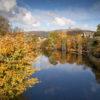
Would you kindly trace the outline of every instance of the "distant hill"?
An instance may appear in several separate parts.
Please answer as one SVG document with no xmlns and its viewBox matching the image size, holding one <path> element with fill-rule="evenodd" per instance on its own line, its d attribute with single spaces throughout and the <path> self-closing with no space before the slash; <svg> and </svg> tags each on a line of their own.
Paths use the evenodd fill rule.
<svg viewBox="0 0 100 100">
<path fill-rule="evenodd" d="M 75 33 L 79 33 L 88 32 L 86 33 L 91 32 L 96 32 L 94 31 L 88 30 L 84 30 L 76 28 L 77 29 L 67 29 L 55 30 L 56 32 L 60 32 L 73 33 L 74 34 Z"/>
<path fill-rule="evenodd" d="M 47 38 L 50 32 L 56 32 L 61 33 L 59 32 L 64 32 L 72 34 L 79 33 L 83 33 L 83 32 L 87 33 L 87 34 L 91 32 L 92 33 L 96 32 L 94 31 L 89 30 L 75 29 L 58 29 L 60 30 L 47 31 L 34 31 L 26 32 L 29 34 L 41 37 Z"/>
<path fill-rule="evenodd" d="M 29 31 L 31 32 L 26 32 L 29 34 L 41 37 L 47 38 L 49 33 L 48 31 Z"/>
</svg>

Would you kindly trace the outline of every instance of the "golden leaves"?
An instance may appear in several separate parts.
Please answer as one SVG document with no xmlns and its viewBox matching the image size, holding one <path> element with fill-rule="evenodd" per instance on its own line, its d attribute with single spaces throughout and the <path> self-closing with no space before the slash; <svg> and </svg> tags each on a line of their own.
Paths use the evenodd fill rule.
<svg viewBox="0 0 100 100">
<path fill-rule="evenodd" d="M 3 97 L 3 98 L 6 97 L 13 97 L 22 93 L 26 90 L 26 88 L 31 86 L 37 83 L 38 83 L 38 79 L 36 78 L 30 77 L 32 74 L 36 72 L 36 69 L 32 68 L 32 62 L 34 59 L 36 55 L 36 53 L 32 50 L 34 46 L 32 43 L 30 43 L 28 44 L 26 40 L 25 42 L 25 37 L 23 33 L 20 33 L 15 36 L 7 35 L 0 38 L 0 98 Z"/>
</svg>

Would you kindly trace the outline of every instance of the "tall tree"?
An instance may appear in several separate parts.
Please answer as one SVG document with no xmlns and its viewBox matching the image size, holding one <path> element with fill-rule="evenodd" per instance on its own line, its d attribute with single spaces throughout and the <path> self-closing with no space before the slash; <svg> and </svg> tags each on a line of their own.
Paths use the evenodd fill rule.
<svg viewBox="0 0 100 100">
<path fill-rule="evenodd" d="M 10 32 L 10 25 L 8 19 L 4 18 L 6 17 L 0 16 L 0 35 L 4 35 Z"/>
<path fill-rule="evenodd" d="M 100 36 L 100 23 L 97 27 L 97 31 L 95 32 L 95 36 Z"/>
<path fill-rule="evenodd" d="M 53 49 L 57 49 L 58 42 L 62 39 L 58 39 L 61 37 L 59 37 L 59 33 L 55 32 L 51 32 L 49 35 L 48 39 L 50 44 Z"/>
</svg>

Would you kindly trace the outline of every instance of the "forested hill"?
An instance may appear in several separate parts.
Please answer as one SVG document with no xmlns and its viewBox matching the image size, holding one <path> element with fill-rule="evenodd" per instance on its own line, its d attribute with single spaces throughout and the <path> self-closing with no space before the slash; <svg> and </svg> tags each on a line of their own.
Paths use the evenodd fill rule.
<svg viewBox="0 0 100 100">
<path fill-rule="evenodd" d="M 47 38 L 49 33 L 48 31 L 29 31 L 31 32 L 26 32 L 29 34 L 41 37 Z"/>
<path fill-rule="evenodd" d="M 64 32 L 72 34 L 79 33 L 87 32 L 87 34 L 91 32 L 91 33 L 96 31 L 87 30 L 77 29 L 58 29 L 60 30 L 47 31 L 31 31 L 26 33 L 28 33 L 32 35 L 33 35 L 46 38 L 47 36 L 48 38 L 49 33 L 53 32 L 57 32 L 59 33 L 62 32 L 60 33 Z"/>
</svg>

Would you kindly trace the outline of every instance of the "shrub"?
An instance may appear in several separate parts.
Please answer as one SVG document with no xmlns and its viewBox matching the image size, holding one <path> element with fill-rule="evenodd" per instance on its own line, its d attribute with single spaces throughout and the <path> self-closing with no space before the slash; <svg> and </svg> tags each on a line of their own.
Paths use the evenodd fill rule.
<svg viewBox="0 0 100 100">
<path fill-rule="evenodd" d="M 35 47 L 29 44 L 25 41 L 24 34 L 22 33 L 20 33 L 18 34 L 14 37 L 10 35 L 6 35 L 1 38 L 0 39 L 0 97 L 3 98 L 10 98 L 18 95 L 22 93 L 26 90 L 26 88 L 31 86 L 37 83 L 38 83 L 38 79 L 36 78 L 31 77 L 34 72 L 35 74 L 36 70 L 35 68 L 32 68 L 32 64 L 31 66 L 33 60 L 36 56 L 37 55 L 33 52 L 32 47 Z"/>
</svg>

